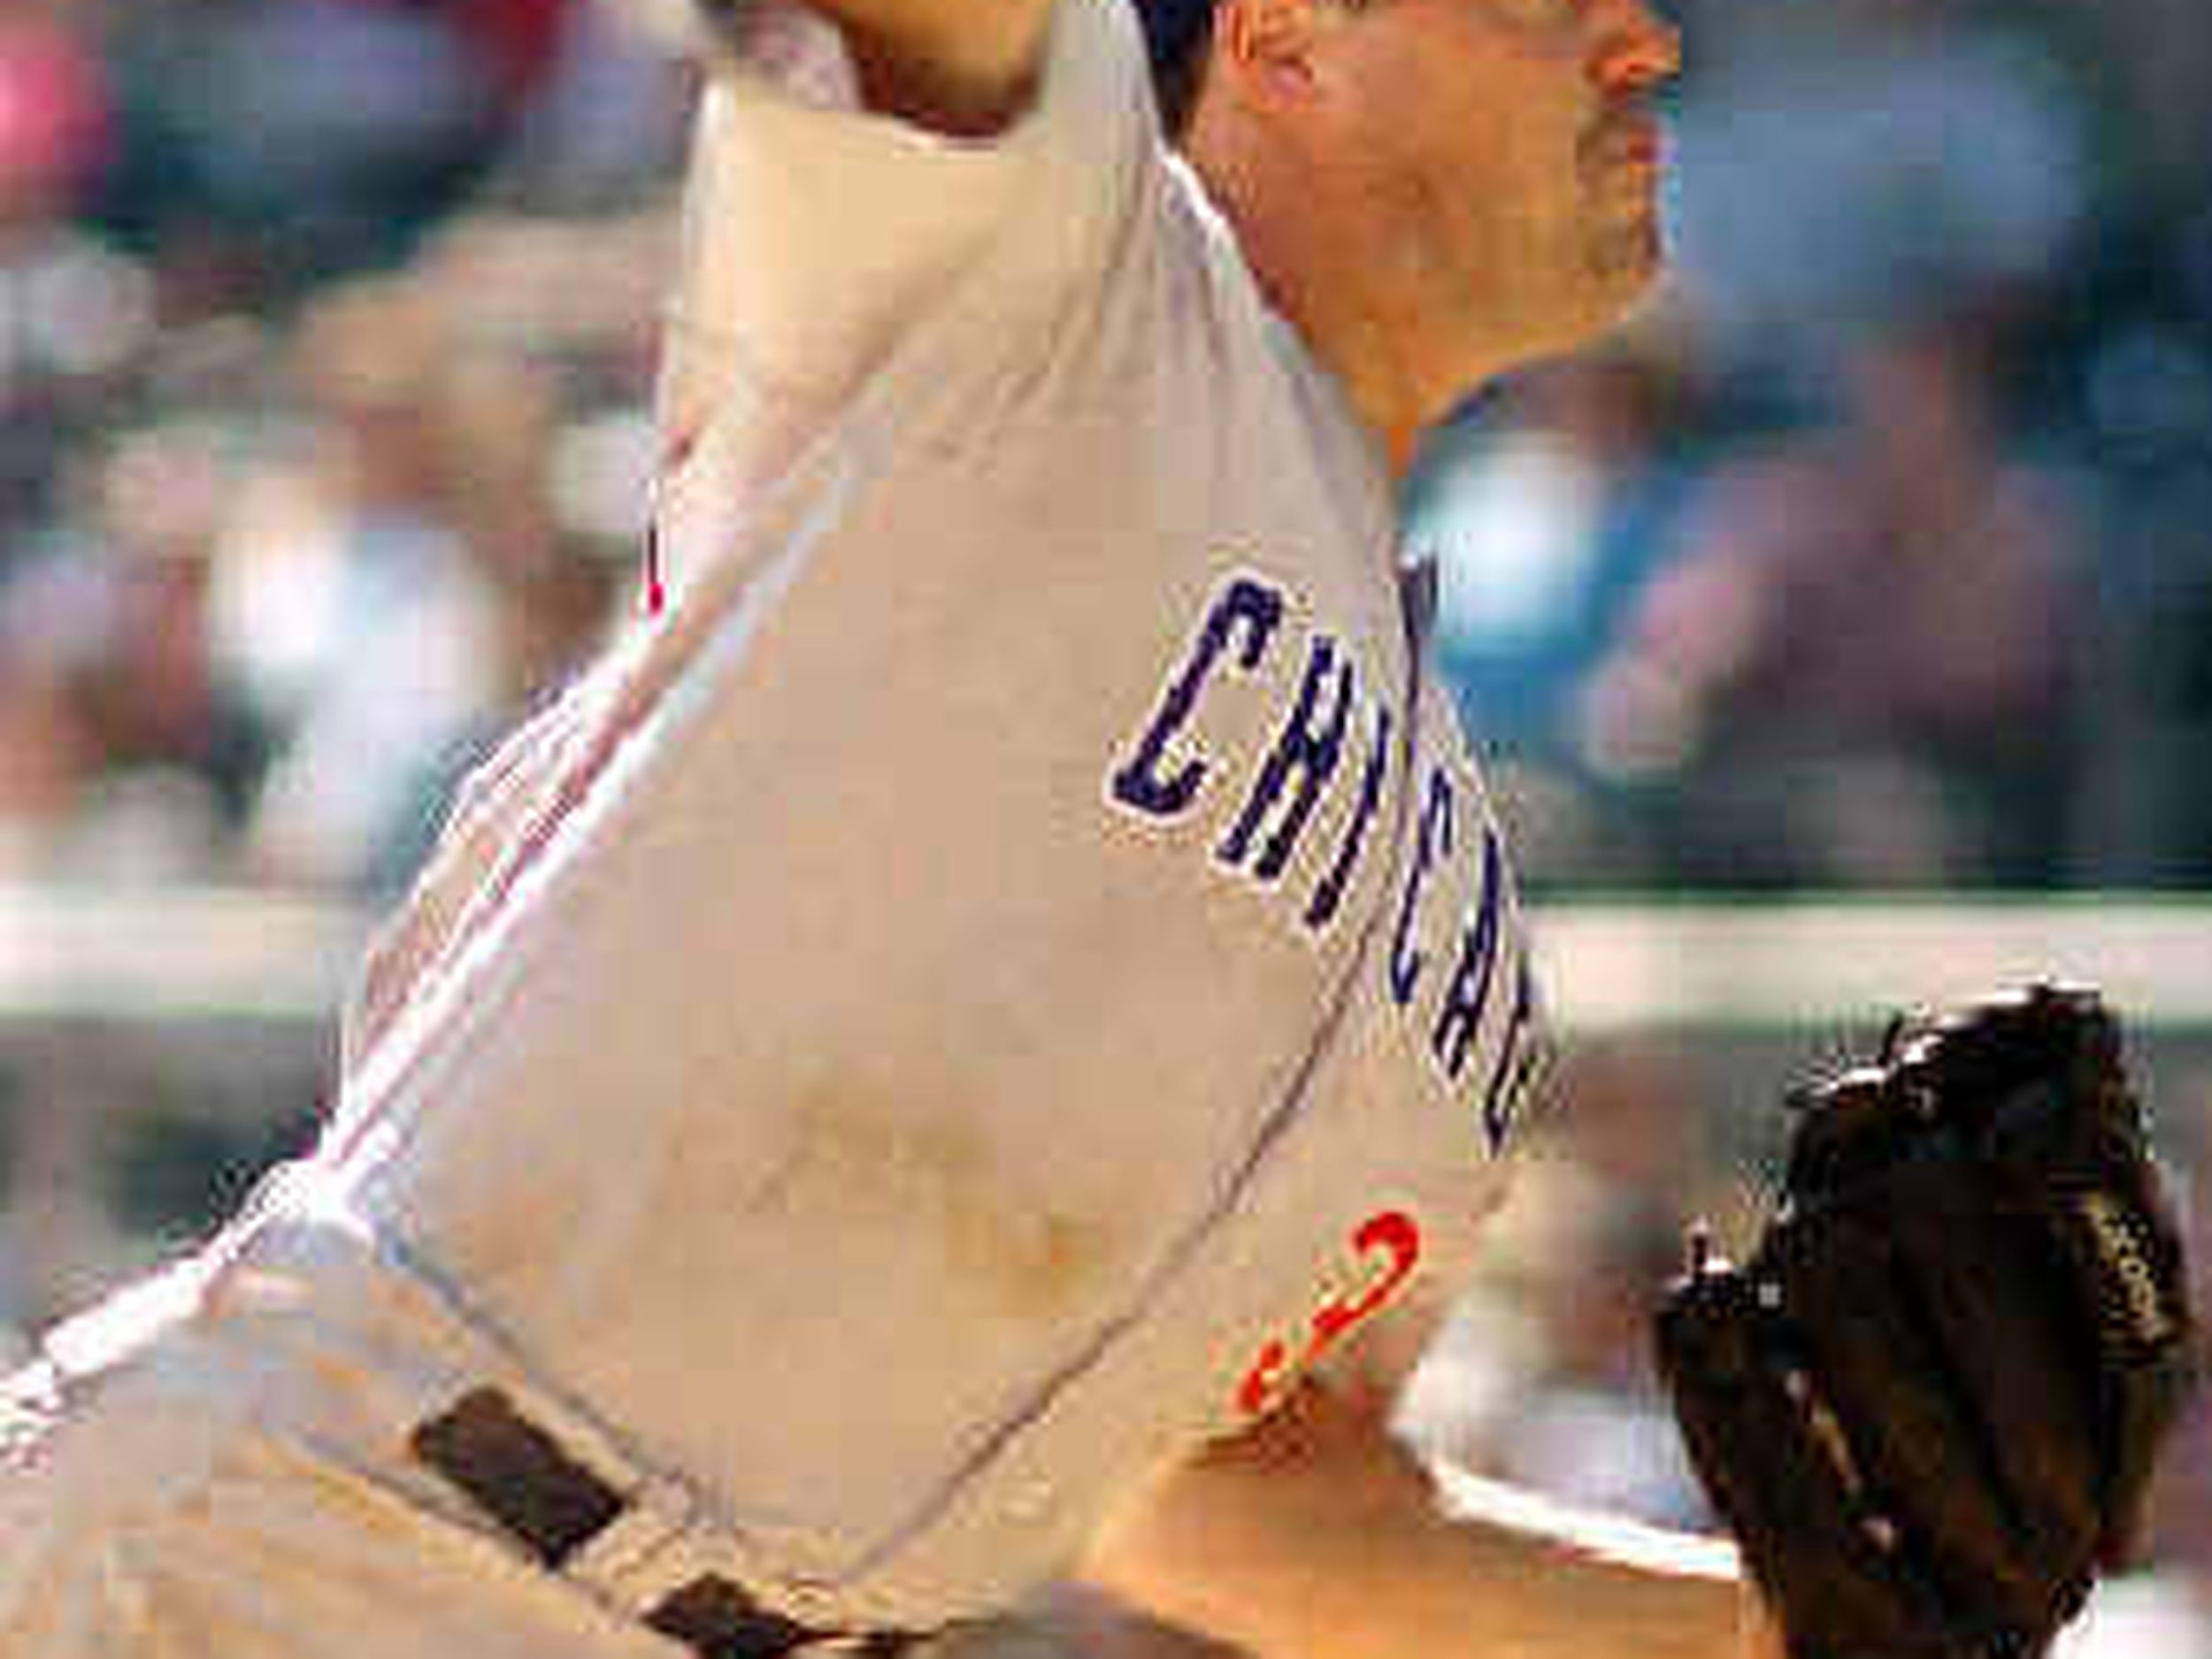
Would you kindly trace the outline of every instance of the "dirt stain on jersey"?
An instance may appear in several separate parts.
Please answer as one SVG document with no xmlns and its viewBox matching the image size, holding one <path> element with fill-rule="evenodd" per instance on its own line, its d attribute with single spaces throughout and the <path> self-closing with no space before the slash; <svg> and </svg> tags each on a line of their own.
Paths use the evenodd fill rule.
<svg viewBox="0 0 2212 1659">
<path fill-rule="evenodd" d="M 794 1211 L 816 1209 L 894 1226 L 936 1247 L 950 1274 L 1009 1317 L 1032 1322 L 1065 1312 L 1094 1290 L 1115 1257 L 1114 1230 L 1102 1214 L 1085 1214 L 1041 1202 L 973 1125 L 916 1119 L 888 1108 L 825 1093 L 812 1097 L 799 1111 L 792 1154 L 772 1185 L 772 1204 Z"/>
</svg>

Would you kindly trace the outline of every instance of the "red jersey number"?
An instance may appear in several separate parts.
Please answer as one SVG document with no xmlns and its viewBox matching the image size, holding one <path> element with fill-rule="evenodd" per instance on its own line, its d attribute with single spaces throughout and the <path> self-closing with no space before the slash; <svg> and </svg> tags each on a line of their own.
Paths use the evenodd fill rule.
<svg viewBox="0 0 2212 1659">
<path fill-rule="evenodd" d="M 1357 1294 L 1333 1298 L 1314 1312 L 1300 1351 L 1280 1339 L 1267 1343 L 1244 1377 L 1238 1392 L 1238 1405 L 1248 1416 L 1261 1416 L 1278 1404 L 1292 1382 L 1349 1333 L 1392 1302 L 1416 1270 L 1422 1254 L 1422 1236 L 1415 1218 L 1402 1211 L 1384 1211 L 1366 1220 L 1352 1236 L 1353 1249 L 1363 1259 L 1378 1263 L 1378 1270 Z"/>
</svg>

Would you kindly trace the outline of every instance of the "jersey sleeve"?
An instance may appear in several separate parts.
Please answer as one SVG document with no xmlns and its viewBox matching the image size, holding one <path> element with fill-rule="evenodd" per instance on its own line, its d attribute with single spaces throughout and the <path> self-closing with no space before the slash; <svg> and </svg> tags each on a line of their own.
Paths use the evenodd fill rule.
<svg viewBox="0 0 2212 1659">
<path fill-rule="evenodd" d="M 729 516 L 760 479 L 778 473 L 848 404 L 859 386 L 915 336 L 936 361 L 956 363 L 980 403 L 990 382 L 1021 376 L 1065 307 L 1097 288 L 1161 177 L 1157 129 L 1136 27 L 1125 0 L 1059 0 L 1037 93 L 1005 133 L 988 142 L 948 140 L 855 108 L 840 94 L 833 29 L 794 9 L 775 64 L 719 71 L 703 96 L 687 188 L 684 248 L 670 320 L 661 416 L 673 464 L 656 503 L 666 568 L 687 577 L 725 549 Z M 622 672 L 607 664 L 514 735 L 465 784 L 430 866 L 372 945 L 342 1024 L 349 1064 L 364 1059 L 417 989 L 492 908 L 482 895 L 536 818 L 553 809 Z M 716 442 L 694 444 L 712 426 Z"/>
<path fill-rule="evenodd" d="M 463 936 L 493 890 L 494 878 L 573 764 L 615 686 L 618 662 L 604 658 L 507 735 L 463 780 L 449 803 L 433 852 L 400 910 L 381 922 L 369 941 L 340 1020 L 340 1058 L 345 1071 L 354 1070 L 387 1032 L 423 981 Z"/>
<path fill-rule="evenodd" d="M 831 411 L 904 341 L 942 316 L 955 295 L 996 284 L 998 327 L 973 345 L 1017 354 L 1047 326 L 1056 303 L 1099 275 L 1158 167 L 1159 141 L 1137 26 L 1125 0 L 1059 0 L 1034 96 L 1006 131 L 987 141 L 946 138 L 741 67 L 715 75 L 704 92 L 697 118 L 663 392 L 663 423 L 672 448 L 682 447 L 735 397 L 751 421 Z"/>
</svg>

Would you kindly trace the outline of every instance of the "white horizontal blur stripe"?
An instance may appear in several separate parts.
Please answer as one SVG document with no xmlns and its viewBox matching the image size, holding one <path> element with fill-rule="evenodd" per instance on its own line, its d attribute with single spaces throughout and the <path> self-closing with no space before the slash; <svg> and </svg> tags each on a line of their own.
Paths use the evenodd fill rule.
<svg viewBox="0 0 2212 1659">
<path fill-rule="evenodd" d="M 1950 1002 L 2039 976 L 2096 983 L 2135 1025 L 2212 1027 L 2212 895 L 2170 900 L 2131 896 L 1959 902 L 1823 899 L 1746 903 L 1555 903 L 1533 907 L 1536 945 L 1553 1018 L 1569 1035 L 1649 1029 L 1778 1027 L 1869 1021 L 1901 1004 Z M 375 918 L 358 906 L 305 895 L 242 889 L 106 889 L 0 885 L 0 1019 L 242 1015 L 314 1019 L 332 1015 L 356 971 Z"/>
<path fill-rule="evenodd" d="M 2093 984 L 2135 1025 L 2212 1025 L 2212 901 L 2165 902 L 2132 896 L 2029 902 L 1816 902 L 1728 905 L 1559 905 L 1538 910 L 1534 936 L 1555 1020 L 1567 1033 L 1596 1033 L 1647 1028 L 1784 1026 L 1874 1019 L 1900 1006 L 1952 1002 L 2039 978 Z"/>
<path fill-rule="evenodd" d="M 249 889 L 0 886 L 0 1018 L 252 1017 L 313 1019 L 333 1013 L 357 969 L 372 918 L 355 906 Z"/>
</svg>

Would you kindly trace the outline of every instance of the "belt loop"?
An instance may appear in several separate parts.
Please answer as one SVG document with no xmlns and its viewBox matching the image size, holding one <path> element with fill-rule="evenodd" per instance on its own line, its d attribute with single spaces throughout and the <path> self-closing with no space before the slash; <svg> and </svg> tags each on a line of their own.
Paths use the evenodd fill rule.
<svg viewBox="0 0 2212 1659">
<path fill-rule="evenodd" d="M 471 1391 L 443 1414 L 418 1425 L 410 1439 L 416 1458 L 442 1474 L 526 1547 L 540 1564 L 557 1572 L 580 1548 L 612 1524 L 626 1506 L 623 1494 L 566 1451 L 553 1436 L 523 1416 L 503 1391 L 487 1386 Z"/>
</svg>

